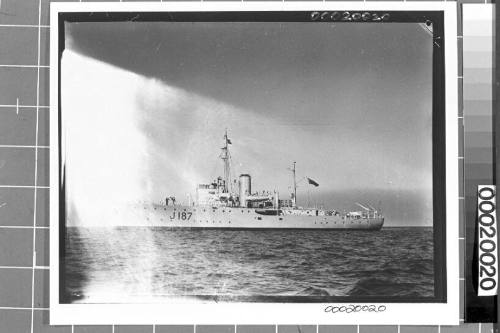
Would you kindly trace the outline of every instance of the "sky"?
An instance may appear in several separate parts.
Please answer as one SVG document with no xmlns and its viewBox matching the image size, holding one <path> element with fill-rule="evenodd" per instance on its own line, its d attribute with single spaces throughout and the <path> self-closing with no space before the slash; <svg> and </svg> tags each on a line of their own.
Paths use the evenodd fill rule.
<svg viewBox="0 0 500 333">
<path fill-rule="evenodd" d="M 93 207 L 104 202 L 157 201 L 174 194 L 180 201 L 187 201 L 188 194 L 194 196 L 196 184 L 209 182 L 224 173 L 219 155 L 225 129 L 232 142 L 231 149 L 233 175 L 251 173 L 253 190 L 278 190 L 282 199 L 290 194 L 291 174 L 287 169 L 295 160 L 297 167 L 299 204 L 344 210 L 357 209 L 355 201 L 382 207 L 388 225 L 432 225 L 432 95 L 432 37 L 417 24 L 407 23 L 213 23 L 125 22 L 93 23 L 66 23 L 66 47 L 62 57 L 62 109 L 65 128 L 68 191 L 74 207 Z M 308 186 L 302 177 L 309 177 L 320 183 L 318 187 Z"/>
</svg>

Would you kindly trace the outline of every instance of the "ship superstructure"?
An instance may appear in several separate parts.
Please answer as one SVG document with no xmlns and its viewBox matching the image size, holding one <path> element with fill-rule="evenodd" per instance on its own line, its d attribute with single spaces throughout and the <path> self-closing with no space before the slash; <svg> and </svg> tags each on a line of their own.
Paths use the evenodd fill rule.
<svg viewBox="0 0 500 333">
<path fill-rule="evenodd" d="M 250 174 L 240 174 L 237 181 L 231 181 L 231 159 L 229 147 L 232 143 L 228 136 L 226 131 L 220 157 L 223 162 L 224 170 L 224 175 L 209 183 L 198 184 L 196 188 L 196 200 L 186 205 L 177 204 L 175 197 L 166 197 L 164 204 L 143 204 L 140 211 L 145 214 L 147 225 L 177 228 L 222 228 L 245 229 L 350 229 L 379 230 L 384 222 L 384 217 L 377 209 L 356 203 L 362 210 L 343 213 L 333 209 L 329 210 L 316 208 L 299 207 L 297 198 L 296 162 L 288 169 L 292 172 L 293 186 L 293 191 L 288 198 L 281 199 L 278 191 L 252 191 L 252 179 Z M 315 186 L 320 185 L 310 178 L 304 177 L 309 183 Z"/>
</svg>

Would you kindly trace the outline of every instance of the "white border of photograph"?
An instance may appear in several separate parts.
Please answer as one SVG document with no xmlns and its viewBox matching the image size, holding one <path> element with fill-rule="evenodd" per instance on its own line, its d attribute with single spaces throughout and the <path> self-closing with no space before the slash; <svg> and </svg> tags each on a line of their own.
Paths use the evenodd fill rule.
<svg viewBox="0 0 500 333">
<path fill-rule="evenodd" d="M 270 324 L 319 324 L 323 325 L 356 324 L 459 325 L 459 275 L 458 222 L 459 218 L 458 199 L 458 130 L 457 32 L 457 2 L 292 2 L 244 2 L 217 2 L 187 3 L 183 2 L 141 3 L 51 3 L 50 32 L 51 47 L 50 54 L 50 99 L 51 103 L 50 136 L 50 239 L 50 325 L 83 324 Z M 327 306 L 347 306 L 349 303 L 218 303 L 211 301 L 189 304 L 160 303 L 156 304 L 59 304 L 59 177 L 58 144 L 59 140 L 58 123 L 58 56 L 58 12 L 73 12 L 108 11 L 157 12 L 178 11 L 194 12 L 207 11 L 329 11 L 334 10 L 368 10 L 444 11 L 444 19 L 446 48 L 445 52 L 446 94 L 446 215 L 446 227 L 447 303 L 370 303 L 376 306 L 383 305 L 387 308 L 382 312 L 330 313 L 324 311 Z M 352 303 L 357 306 L 370 304 Z"/>
</svg>

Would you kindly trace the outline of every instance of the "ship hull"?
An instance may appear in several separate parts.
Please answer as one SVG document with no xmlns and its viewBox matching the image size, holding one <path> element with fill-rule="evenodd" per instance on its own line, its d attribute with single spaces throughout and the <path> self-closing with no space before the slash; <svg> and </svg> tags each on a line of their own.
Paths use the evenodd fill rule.
<svg viewBox="0 0 500 333">
<path fill-rule="evenodd" d="M 315 209 L 304 210 L 298 215 L 289 212 L 273 215 L 260 214 L 258 209 L 233 207 L 187 206 L 169 206 L 153 204 L 145 204 L 134 208 L 138 213 L 127 225 L 150 226 L 173 228 L 184 228 L 195 229 L 199 228 L 224 229 L 313 229 L 336 230 L 348 229 L 361 230 L 380 230 L 384 222 L 384 217 L 350 217 L 339 215 L 319 215 Z"/>
</svg>

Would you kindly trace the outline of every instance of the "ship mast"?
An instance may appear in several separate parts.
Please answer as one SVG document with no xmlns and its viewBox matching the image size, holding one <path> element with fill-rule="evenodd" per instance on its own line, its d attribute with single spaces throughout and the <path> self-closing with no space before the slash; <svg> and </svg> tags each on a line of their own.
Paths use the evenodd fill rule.
<svg viewBox="0 0 500 333">
<path fill-rule="evenodd" d="M 227 129 L 226 129 L 224 137 L 224 147 L 221 148 L 222 151 L 220 157 L 223 161 L 224 169 L 224 192 L 228 194 L 229 190 L 228 184 L 230 184 L 230 161 L 229 163 L 230 156 L 228 148 L 228 145 L 232 143 L 231 142 L 228 138 L 227 133 Z"/>
<path fill-rule="evenodd" d="M 290 170 L 292 171 L 293 175 L 293 184 L 294 192 L 293 203 L 293 207 L 296 207 L 297 205 L 297 192 L 296 175 L 296 163 L 294 160 L 292 168 Z"/>
</svg>

